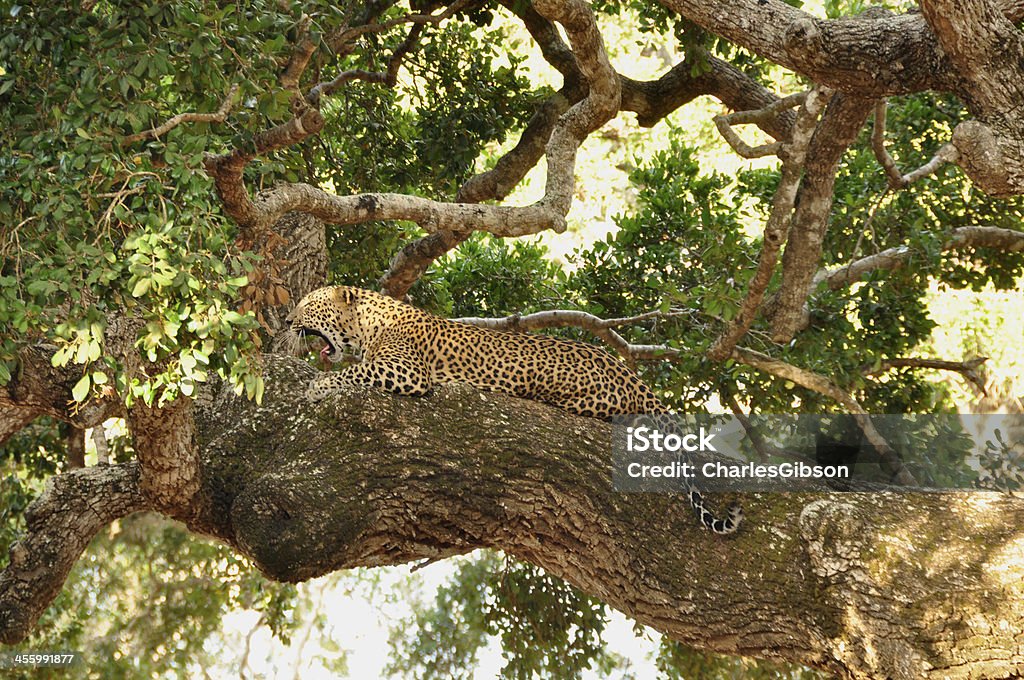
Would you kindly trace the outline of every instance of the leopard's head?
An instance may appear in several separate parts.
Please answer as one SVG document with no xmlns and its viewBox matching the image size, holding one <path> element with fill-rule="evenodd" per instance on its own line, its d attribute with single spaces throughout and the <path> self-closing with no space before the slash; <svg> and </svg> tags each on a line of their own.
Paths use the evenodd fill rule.
<svg viewBox="0 0 1024 680">
<path fill-rule="evenodd" d="M 290 325 L 290 330 L 300 336 L 318 336 L 327 343 L 320 353 L 321 357 L 332 362 L 338 362 L 342 360 L 345 350 L 361 351 L 365 342 L 365 333 L 361 318 L 357 312 L 357 307 L 364 291 L 347 286 L 332 286 L 318 289 L 305 296 L 297 305 L 286 320 Z"/>
</svg>

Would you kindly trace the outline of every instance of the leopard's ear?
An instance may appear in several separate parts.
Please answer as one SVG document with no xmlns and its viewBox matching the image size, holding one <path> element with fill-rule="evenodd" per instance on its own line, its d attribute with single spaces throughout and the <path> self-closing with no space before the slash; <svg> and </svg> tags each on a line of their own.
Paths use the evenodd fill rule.
<svg viewBox="0 0 1024 680">
<path fill-rule="evenodd" d="M 343 305 L 350 305 L 354 304 L 356 296 L 354 289 L 348 286 L 338 286 L 335 290 L 335 296 Z"/>
</svg>

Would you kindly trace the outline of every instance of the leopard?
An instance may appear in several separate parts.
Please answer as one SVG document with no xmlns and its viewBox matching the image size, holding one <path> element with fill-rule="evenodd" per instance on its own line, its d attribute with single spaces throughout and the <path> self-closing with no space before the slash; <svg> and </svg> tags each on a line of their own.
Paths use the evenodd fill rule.
<svg viewBox="0 0 1024 680">
<path fill-rule="evenodd" d="M 339 370 L 322 372 L 310 383 L 305 397 L 316 403 L 351 386 L 369 386 L 405 396 L 427 396 L 437 384 L 462 383 L 484 391 L 493 391 L 548 404 L 581 416 L 610 421 L 615 415 L 670 413 L 647 384 L 618 357 L 593 344 L 539 334 L 491 329 L 443 318 L 381 293 L 351 286 L 328 286 L 314 290 L 301 299 L 286 319 L 291 332 L 301 337 L 316 336 L 324 343 L 319 355 L 326 362 L 338 363 L 353 355 L 360 360 Z M 703 495 L 689 482 L 687 492 L 689 502 L 702 525 L 716 534 L 734 534 L 742 520 L 742 510 L 733 504 L 725 518 L 718 518 L 706 505 Z"/>
</svg>

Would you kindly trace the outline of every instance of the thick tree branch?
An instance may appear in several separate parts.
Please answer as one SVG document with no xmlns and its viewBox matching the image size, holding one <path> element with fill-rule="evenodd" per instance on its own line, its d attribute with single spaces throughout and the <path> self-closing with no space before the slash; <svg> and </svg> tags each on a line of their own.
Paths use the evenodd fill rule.
<svg viewBox="0 0 1024 680">
<path fill-rule="evenodd" d="M 256 156 L 299 143 L 311 135 L 318 133 L 323 128 L 324 120 L 318 109 L 307 107 L 298 115 L 289 121 L 257 135 L 248 147 L 235 149 L 225 154 L 207 156 L 204 162 L 206 171 L 214 180 L 216 189 L 224 205 L 226 211 L 239 225 L 243 235 L 243 245 L 249 246 L 264 237 L 269 227 L 290 210 L 286 209 L 277 214 L 273 214 L 253 202 L 244 183 L 243 174 L 245 168 Z"/>
<path fill-rule="evenodd" d="M 821 257 L 821 250 L 834 199 L 833 193 L 838 165 L 847 148 L 853 143 L 874 103 L 868 100 L 837 93 L 822 116 L 808 148 L 804 172 L 796 205 L 793 211 L 788 244 L 782 259 L 782 284 L 771 301 L 772 340 L 782 343 L 787 342 L 805 325 L 807 316 L 806 301 L 810 282 L 818 268 Z"/>
<path fill-rule="evenodd" d="M 737 0 L 726 5 L 695 0 L 658 0 L 664 5 L 704 28 L 827 87 L 862 97 L 873 98 L 931 90 L 951 91 L 956 78 L 950 63 L 923 17 L 915 13 L 896 15 L 876 10 L 857 16 L 828 20 L 821 20 L 780 0 Z M 1024 4 L 1016 0 L 1006 0 L 996 5 L 1009 22 L 1019 21 L 1024 15 Z"/>
<path fill-rule="evenodd" d="M 708 68 L 699 75 L 692 76 L 692 65 L 689 61 L 680 62 L 657 80 L 648 82 L 634 81 L 622 75 L 622 110 L 636 112 L 639 125 L 649 128 L 678 108 L 702 95 L 712 95 L 728 108 L 737 111 L 760 110 L 768 107 L 778 100 L 776 95 L 730 64 L 711 55 L 704 55 Z M 787 139 L 796 116 L 790 111 L 785 111 L 755 122 L 764 132 L 778 139 Z"/>
<path fill-rule="evenodd" d="M 923 14 L 934 32 L 938 43 L 960 77 L 955 90 L 978 119 L 963 122 L 954 130 L 952 142 L 958 153 L 958 163 L 978 186 L 993 196 L 1010 196 L 1024 193 L 1024 126 L 1021 122 L 1024 98 L 1024 37 L 1014 24 L 1017 19 L 1007 17 L 1002 6 L 989 0 L 923 0 L 921 4 Z"/>
<path fill-rule="evenodd" d="M 161 408 L 150 407 L 138 402 L 128 411 L 127 419 L 132 435 L 133 446 L 141 465 L 139 490 L 155 508 L 172 517 L 185 518 L 191 508 L 191 502 L 200 485 L 199 456 L 196 444 L 192 399 L 181 397 Z"/>
<path fill-rule="evenodd" d="M 472 231 L 456 231 L 448 229 L 444 229 L 418 239 L 402 247 L 391 260 L 388 270 L 380 279 L 379 285 L 382 292 L 397 299 L 404 298 L 413 285 L 429 268 L 433 262 L 455 248 L 471 235 Z"/>
<path fill-rule="evenodd" d="M 48 483 L 45 491 L 26 511 L 27 533 L 11 548 L 9 565 L 0 575 L 0 643 L 13 644 L 24 639 L 59 592 L 70 570 L 93 537 L 111 522 L 134 512 L 147 509 L 149 505 L 139 487 L 140 470 L 136 463 L 79 469 L 55 476 Z"/>
<path fill-rule="evenodd" d="M 902 678 L 1010 674 L 1013 662 L 994 669 L 987 649 L 1019 649 L 1024 620 L 1019 532 L 1024 510 L 1021 500 L 991 495 L 748 495 L 743 499 L 753 524 L 733 541 L 723 541 L 698 530 L 680 496 L 615 493 L 609 483 L 608 425 L 537 404 L 463 388 L 445 389 L 428 399 L 404 399 L 372 391 L 356 391 L 311 409 L 301 395 L 312 371 L 299 362 L 269 358 L 268 399 L 261 408 L 225 392 L 201 420 L 206 511 L 193 527 L 212 532 L 244 551 L 271 577 L 294 581 L 341 568 L 399 563 L 493 547 L 534 563 L 672 637 L 721 652 L 776 656 L 849 675 Z M 957 561 L 936 563 L 930 555 L 957 554 Z M 910 516 L 917 528 L 905 531 Z"/>
<path fill-rule="evenodd" d="M 992 494 L 746 494 L 743 501 L 750 522 L 732 541 L 699 530 L 680 495 L 616 493 L 610 483 L 609 425 L 532 402 L 450 386 L 427 398 L 402 398 L 372 390 L 355 390 L 314 406 L 305 401 L 304 388 L 316 372 L 301 361 L 267 356 L 267 398 L 260 407 L 223 389 L 197 411 L 203 482 L 189 528 L 218 537 L 247 556 L 270 578 L 296 582 L 339 569 L 433 559 L 490 546 L 531 562 L 673 638 L 711 650 L 795 661 L 851 677 L 932 678 L 1004 677 L 1020 671 L 1024 625 L 1024 565 L 1019 528 L 1024 522 L 1024 500 Z M 14 589 L 0 587 L 0 637 L 13 643 L 28 632 Z M 113 466 L 127 500 L 99 520 L 144 506 L 129 466 Z M 17 560 L 26 566 L 45 551 L 46 545 L 28 544 Z M 65 494 L 79 489 L 75 477 L 55 482 Z M 82 497 L 110 496 L 109 484 Z M 63 577 L 46 566 L 39 569 L 48 579 Z M 957 560 L 935 560 L 936 555 L 953 555 Z M 0 583 L 13 582 L 10 569 Z M 89 517 L 91 510 L 65 517 Z"/>
<path fill-rule="evenodd" d="M 709 358 L 720 362 L 730 355 L 737 342 L 747 333 L 763 301 L 765 293 L 774 273 L 778 255 L 789 234 L 799 183 L 806 161 L 807 152 L 813 141 L 812 134 L 828 98 L 828 93 L 813 89 L 802 101 L 790 138 L 780 150 L 782 165 L 780 182 L 773 198 L 772 210 L 765 227 L 758 267 L 748 287 L 748 291 L 735 318 L 714 342 L 708 351 Z M 785 99 L 772 105 L 762 117 L 752 113 L 744 119 L 753 122 L 757 118 L 772 116 L 784 107 Z"/>
</svg>

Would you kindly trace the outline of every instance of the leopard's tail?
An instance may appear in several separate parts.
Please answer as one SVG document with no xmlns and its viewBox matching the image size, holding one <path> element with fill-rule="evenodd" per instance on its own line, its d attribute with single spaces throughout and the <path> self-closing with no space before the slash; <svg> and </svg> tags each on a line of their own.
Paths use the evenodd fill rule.
<svg viewBox="0 0 1024 680">
<path fill-rule="evenodd" d="M 717 534 L 726 535 L 736 532 L 743 520 L 742 508 L 736 503 L 731 504 L 727 509 L 727 514 L 724 519 L 720 518 L 706 505 L 704 496 L 691 480 L 687 479 L 687 495 L 689 502 L 699 521 L 705 528 Z M 656 416 L 674 416 L 666 408 L 651 395 L 654 401 L 648 404 L 647 412 Z"/>
<path fill-rule="evenodd" d="M 725 519 L 717 518 L 712 511 L 706 507 L 702 493 L 689 481 L 687 494 L 690 504 L 703 526 L 715 533 L 725 535 L 736 532 L 743 520 L 742 508 L 736 503 L 730 505 L 727 510 L 727 515 Z"/>
</svg>

